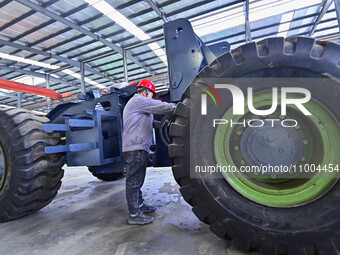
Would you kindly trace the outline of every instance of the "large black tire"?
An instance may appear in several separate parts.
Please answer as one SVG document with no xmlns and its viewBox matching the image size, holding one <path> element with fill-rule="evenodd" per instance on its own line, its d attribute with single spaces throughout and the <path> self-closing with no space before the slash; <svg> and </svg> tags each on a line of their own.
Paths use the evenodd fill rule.
<svg viewBox="0 0 340 255">
<path fill-rule="evenodd" d="M 201 143 L 213 143 L 214 136 L 212 132 L 206 131 L 204 125 L 197 120 L 190 119 L 191 109 L 199 108 L 190 94 L 188 87 L 175 111 L 175 121 L 171 126 L 170 131 L 171 143 L 169 147 L 169 152 L 173 165 L 172 169 L 175 179 L 180 186 L 180 191 L 186 201 L 193 206 L 193 211 L 200 220 L 210 225 L 210 229 L 219 237 L 229 240 L 234 246 L 243 251 L 257 251 L 261 254 L 269 255 L 282 254 L 295 254 L 300 255 L 315 254 L 339 254 L 340 250 L 340 185 L 339 181 L 325 194 L 320 198 L 304 205 L 288 208 L 269 207 L 252 201 L 239 194 L 224 178 L 206 180 L 198 178 L 190 178 L 190 165 L 206 165 L 201 162 L 206 160 L 211 166 L 216 164 L 213 145 L 210 150 L 200 151 Z M 200 72 L 191 86 L 207 78 L 270 77 L 322 77 L 326 75 L 332 78 L 335 91 L 320 90 L 321 97 L 339 90 L 339 85 L 334 77 L 340 78 L 339 60 L 340 56 L 340 46 L 333 43 L 322 42 L 309 38 L 271 38 L 255 43 L 249 43 L 221 56 L 217 60 Z M 329 109 L 340 109 L 339 100 L 323 102 Z M 193 155 L 194 162 L 190 162 L 190 135 L 196 137 Z M 225 93 L 222 97 L 223 107 L 230 107 L 232 101 L 230 96 Z M 217 118 L 221 118 L 217 109 L 213 115 Z M 190 133 L 190 125 L 195 125 L 194 133 Z M 339 110 L 333 114 L 340 121 Z"/>
<path fill-rule="evenodd" d="M 0 106 L 0 145 L 3 151 L 2 156 L 5 162 L 5 173 L 3 184 L 0 188 L 0 222 L 4 222 L 17 219 L 35 212 L 49 204 L 57 194 L 60 187 L 64 172 L 62 168 L 64 164 L 64 160 L 61 156 L 53 154 L 46 155 L 44 151 L 45 146 L 50 146 L 57 145 L 60 141 L 60 136 L 53 132 L 47 132 L 43 130 L 43 124 L 49 121 L 47 117 L 38 116 L 27 110 L 23 109 L 4 106 Z"/>
<path fill-rule="evenodd" d="M 90 172 L 91 172 L 93 176 L 103 181 L 112 182 L 112 181 L 116 181 L 124 178 L 125 177 L 124 173 L 97 173 L 97 172 L 100 167 L 88 167 Z"/>
</svg>

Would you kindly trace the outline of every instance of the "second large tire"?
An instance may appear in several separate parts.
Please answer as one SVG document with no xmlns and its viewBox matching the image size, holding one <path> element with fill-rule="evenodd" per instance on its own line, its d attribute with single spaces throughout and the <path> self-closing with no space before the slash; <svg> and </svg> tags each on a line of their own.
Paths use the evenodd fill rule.
<svg viewBox="0 0 340 255">
<path fill-rule="evenodd" d="M 56 195 L 61 185 L 61 180 L 64 173 L 62 167 L 65 161 L 60 155 L 56 154 L 45 155 L 45 146 L 53 146 L 60 143 L 60 136 L 53 132 L 46 132 L 43 128 L 43 123 L 49 122 L 48 118 L 37 115 L 27 110 L 23 109 L 4 106 L 0 106 L 0 146 L 1 150 L 0 159 L 2 163 L 2 171 L 0 190 L 0 222 L 4 222 L 17 219 L 26 215 L 32 214 L 50 203 Z"/>
</svg>

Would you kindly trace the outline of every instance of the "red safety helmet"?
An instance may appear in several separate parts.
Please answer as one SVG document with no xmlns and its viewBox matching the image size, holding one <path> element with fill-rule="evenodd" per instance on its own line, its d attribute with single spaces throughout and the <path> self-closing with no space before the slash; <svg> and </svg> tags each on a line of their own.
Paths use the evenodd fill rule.
<svg viewBox="0 0 340 255">
<path fill-rule="evenodd" d="M 152 91 L 153 93 L 153 97 L 155 97 L 157 95 L 155 91 L 155 86 L 150 80 L 144 79 L 143 81 L 142 79 L 136 87 L 137 90 L 142 87 L 144 87 Z"/>
</svg>

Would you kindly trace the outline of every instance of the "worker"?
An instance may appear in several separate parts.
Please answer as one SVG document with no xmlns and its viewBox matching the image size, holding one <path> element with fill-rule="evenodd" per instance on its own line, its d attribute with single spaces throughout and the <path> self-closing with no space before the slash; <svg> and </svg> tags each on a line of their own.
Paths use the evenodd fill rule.
<svg viewBox="0 0 340 255">
<path fill-rule="evenodd" d="M 176 106 L 175 104 L 152 99 L 152 98 L 156 96 L 155 87 L 151 81 L 144 79 L 136 86 L 137 92 L 128 102 L 125 107 L 123 113 L 123 143 L 122 147 L 123 155 L 126 165 L 127 174 L 126 181 L 126 195 L 129 212 L 128 224 L 135 224 L 142 225 L 152 223 L 154 218 L 144 214 L 149 213 L 156 211 L 156 207 L 146 204 L 143 199 L 141 188 L 144 182 L 146 171 L 147 163 L 153 136 L 153 127 L 159 126 L 159 121 L 153 120 L 153 114 L 172 114 Z"/>
</svg>

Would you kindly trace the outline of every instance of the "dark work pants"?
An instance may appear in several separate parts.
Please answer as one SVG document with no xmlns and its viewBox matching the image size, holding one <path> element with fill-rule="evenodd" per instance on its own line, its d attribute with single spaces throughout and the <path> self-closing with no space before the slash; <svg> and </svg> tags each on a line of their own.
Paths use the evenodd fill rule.
<svg viewBox="0 0 340 255">
<path fill-rule="evenodd" d="M 126 183 L 126 194 L 127 202 L 130 214 L 135 214 L 140 212 L 140 206 L 143 202 L 142 193 L 141 188 L 144 182 L 146 171 L 148 155 L 148 152 L 141 150 L 132 151 L 124 152 L 123 154 L 126 165 L 127 164 L 126 168 L 127 172 Z"/>
</svg>

